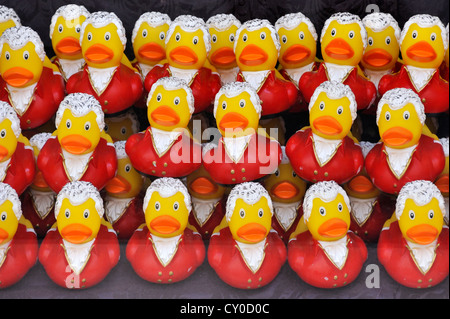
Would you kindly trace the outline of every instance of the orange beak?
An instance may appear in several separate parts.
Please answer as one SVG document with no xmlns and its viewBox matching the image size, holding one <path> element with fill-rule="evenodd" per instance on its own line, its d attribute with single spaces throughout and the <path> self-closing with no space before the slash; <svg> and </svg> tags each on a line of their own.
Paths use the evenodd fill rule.
<svg viewBox="0 0 450 319">
<path fill-rule="evenodd" d="M 0 161 L 1 161 L 8 155 L 8 151 L 4 146 L 0 145 Z"/>
<path fill-rule="evenodd" d="M 219 124 L 220 129 L 224 131 L 228 129 L 242 129 L 242 130 L 246 128 L 248 124 L 248 119 L 244 116 L 236 112 L 229 112 L 224 115 Z"/>
<path fill-rule="evenodd" d="M 122 194 L 126 193 L 131 189 L 131 185 L 130 184 L 124 177 L 120 176 L 116 176 L 110 180 L 106 185 L 105 188 L 108 193 L 115 194 Z"/>
<path fill-rule="evenodd" d="M 145 59 L 153 62 L 157 62 L 160 61 L 165 58 L 165 51 L 163 47 L 157 43 L 153 42 L 149 43 L 147 43 L 142 46 L 138 49 L 138 54 L 144 58 Z"/>
<path fill-rule="evenodd" d="M 198 59 L 198 57 L 196 53 L 190 48 L 186 46 L 181 46 L 173 49 L 169 54 L 170 58 L 175 62 L 179 64 L 188 66 L 197 63 Z"/>
<path fill-rule="evenodd" d="M 109 48 L 104 45 L 100 44 L 94 44 L 86 50 L 85 54 L 85 58 L 89 61 L 95 63 L 105 63 L 111 60 L 114 56 L 114 52 Z"/>
<path fill-rule="evenodd" d="M 265 238 L 267 233 L 267 229 L 263 226 L 257 223 L 250 223 L 240 227 L 237 231 L 237 236 L 249 242 L 255 243 L 259 242 Z"/>
<path fill-rule="evenodd" d="M 9 235 L 8 232 L 7 233 L 4 229 L 0 228 L 0 243 L 1 245 L 3 241 L 7 239 Z"/>
<path fill-rule="evenodd" d="M 264 50 L 257 46 L 253 44 L 248 44 L 242 51 L 239 57 L 239 61 L 243 64 L 247 66 L 257 66 L 267 61 L 268 57 L 267 53 Z"/>
<path fill-rule="evenodd" d="M 160 125 L 167 126 L 172 126 L 178 124 L 180 120 L 179 116 L 171 107 L 163 105 L 164 106 L 160 106 L 153 111 L 150 116 L 154 122 Z"/>
<path fill-rule="evenodd" d="M 313 121 L 313 125 L 315 129 L 316 129 L 320 132 L 327 135 L 336 135 L 342 132 L 342 126 L 334 117 L 330 116 L 322 116 L 317 118 Z"/>
<path fill-rule="evenodd" d="M 376 67 L 382 67 L 387 65 L 392 61 L 392 57 L 386 50 L 377 48 L 369 51 L 365 54 L 364 53 L 363 59 L 365 63 L 371 66 Z"/>
<path fill-rule="evenodd" d="M 342 39 L 338 38 L 337 38 L 335 39 L 334 39 L 327 45 L 325 49 L 325 53 L 330 57 L 337 60 L 346 60 L 351 58 L 354 56 L 354 52 L 352 48 L 347 42 Z"/>
<path fill-rule="evenodd" d="M 273 186 L 271 190 L 272 194 L 281 199 L 290 199 L 296 196 L 299 192 L 298 188 L 293 184 L 289 182 L 285 181 L 277 184 Z"/>
<path fill-rule="evenodd" d="M 190 185 L 190 187 L 192 191 L 199 194 L 206 195 L 212 194 L 217 191 L 218 188 L 216 184 L 210 181 L 208 178 L 204 177 L 197 177 Z"/>
<path fill-rule="evenodd" d="M 382 138 L 385 143 L 392 146 L 400 146 L 412 140 L 413 136 L 411 132 L 405 128 L 401 127 L 392 127 L 383 133 Z"/>
<path fill-rule="evenodd" d="M 446 174 L 442 176 L 435 182 L 436 187 L 437 186 L 441 193 L 446 194 L 450 193 L 449 192 L 449 176 L 450 175 Z"/>
<path fill-rule="evenodd" d="M 10 85 L 14 87 L 21 87 L 25 85 L 30 81 L 32 80 L 34 76 L 32 72 L 22 67 L 14 67 L 5 71 L 2 76 L 5 81 Z"/>
<path fill-rule="evenodd" d="M 426 224 L 421 224 L 412 227 L 406 231 L 407 236 L 417 243 L 422 245 L 426 245 L 432 243 L 437 237 L 439 232 L 436 228 L 430 225 Z"/>
<path fill-rule="evenodd" d="M 34 179 L 33 183 L 36 187 L 43 188 L 47 188 L 49 187 L 43 176 L 42 172 L 41 171 L 37 171 L 37 172 Z"/>
<path fill-rule="evenodd" d="M 212 63 L 219 66 L 226 66 L 231 64 L 236 61 L 235 60 L 235 55 L 233 49 L 232 49 L 228 47 L 222 47 L 217 50 L 212 54 L 210 60 L 211 58 Z"/>
<path fill-rule="evenodd" d="M 285 52 L 282 57 L 283 60 L 288 63 L 298 63 L 302 62 L 307 59 L 310 55 L 312 51 L 308 48 L 304 46 L 299 44 L 295 44 L 295 45 L 290 46 Z"/>
<path fill-rule="evenodd" d="M 62 229 L 61 232 L 62 237 L 70 242 L 75 244 L 79 244 L 82 243 L 92 235 L 92 230 L 83 224 L 75 223 L 67 226 Z"/>
<path fill-rule="evenodd" d="M 72 134 L 65 137 L 61 139 L 61 145 L 64 149 L 70 153 L 75 154 L 82 154 L 84 153 L 91 148 L 92 145 L 90 141 L 86 138 L 80 135 L 76 134 Z"/>
<path fill-rule="evenodd" d="M 79 40 L 73 37 L 68 37 L 64 38 L 56 44 L 56 50 L 61 53 L 68 55 L 76 55 L 81 53 L 81 47 L 79 43 Z"/>
<path fill-rule="evenodd" d="M 328 220 L 321 225 L 320 226 L 318 230 L 318 232 L 321 236 L 331 238 L 336 238 L 341 237 L 345 235 L 348 229 L 348 225 L 341 219 L 337 218 L 333 218 Z"/>
<path fill-rule="evenodd" d="M 178 220 L 168 215 L 162 215 L 157 217 L 150 222 L 150 227 L 159 233 L 164 234 L 170 234 L 176 231 L 180 228 L 180 224 Z"/>
<path fill-rule="evenodd" d="M 428 42 L 424 41 L 419 41 L 407 49 L 406 52 L 407 56 L 411 59 L 415 61 L 423 63 L 426 62 L 431 62 L 438 56 L 433 48 Z"/>
<path fill-rule="evenodd" d="M 353 191 L 359 193 L 367 193 L 373 190 L 374 189 L 374 185 L 372 183 L 367 177 L 362 175 L 359 175 L 350 180 L 348 187 Z"/>
</svg>

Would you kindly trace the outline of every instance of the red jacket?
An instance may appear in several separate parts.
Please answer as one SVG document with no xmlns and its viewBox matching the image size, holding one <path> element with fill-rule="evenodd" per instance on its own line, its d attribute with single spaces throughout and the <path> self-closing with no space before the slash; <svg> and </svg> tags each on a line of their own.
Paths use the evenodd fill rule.
<svg viewBox="0 0 450 319">
<path fill-rule="evenodd" d="M 129 157 L 132 164 L 135 169 L 143 174 L 161 177 L 183 177 L 188 175 L 200 167 L 202 163 L 201 158 L 201 145 L 197 143 L 191 138 L 184 133 L 180 134 L 177 138 L 164 154 L 159 154 L 155 148 L 153 142 L 153 138 L 151 126 L 146 131 L 134 134 L 128 138 L 125 148 L 126 152 Z"/>
<path fill-rule="evenodd" d="M 219 225 L 225 215 L 226 198 L 223 198 L 218 201 L 216 206 L 212 211 L 208 219 L 201 225 L 195 216 L 195 212 L 194 207 L 189 216 L 189 224 L 194 226 L 201 235 L 203 240 L 208 240 L 214 231 L 215 227 Z"/>
<path fill-rule="evenodd" d="M 166 266 L 162 264 L 154 248 L 151 234 L 146 226 L 142 229 L 137 229 L 128 242 L 126 249 L 126 256 L 136 273 L 142 278 L 148 281 L 156 283 L 174 283 L 185 279 L 189 276 L 203 263 L 205 256 L 205 247 L 200 235 L 187 228 L 181 236 L 179 240 L 175 254 Z"/>
<path fill-rule="evenodd" d="M 368 108 L 375 100 L 377 92 L 376 88 L 372 82 L 364 78 L 358 74 L 357 67 L 354 67 L 352 71 L 350 72 L 342 83 L 349 86 L 355 96 L 358 111 Z M 309 103 L 312 96 L 316 88 L 322 83 L 329 80 L 326 67 L 323 61 L 317 71 L 306 72 L 301 78 L 298 85 L 301 92 L 306 101 Z"/>
<path fill-rule="evenodd" d="M 32 100 L 25 112 L 21 115 L 16 109 L 16 112 L 20 119 L 20 125 L 22 130 L 36 128 L 44 124 L 51 119 L 56 112 L 65 95 L 65 90 L 64 81 L 61 75 L 57 73 L 53 73 L 52 69 L 44 67 L 39 80 L 36 85 Z M 8 89 L 5 81 L 0 76 L 0 100 L 7 102 L 14 107 L 12 100 L 10 98 Z"/>
<path fill-rule="evenodd" d="M 258 95 L 262 102 L 261 104 L 262 110 L 261 116 L 276 114 L 286 111 L 298 101 L 298 91 L 295 85 L 290 81 L 281 79 L 276 76 L 275 70 L 271 70 L 266 77 L 262 84 L 257 91 Z M 236 79 L 237 82 L 246 82 L 245 78 L 241 72 L 239 72 Z"/>
<path fill-rule="evenodd" d="M 321 288 L 334 288 L 344 286 L 352 282 L 357 278 L 368 255 L 367 249 L 362 239 L 351 232 L 347 232 L 347 244 L 348 254 L 344 265 L 339 269 L 326 254 L 319 242 L 312 237 L 309 231 L 304 231 L 288 243 L 288 261 L 290 266 L 298 275 L 305 282 L 313 286 Z"/>
<path fill-rule="evenodd" d="M 264 252 L 264 259 L 256 273 L 251 270 L 242 256 L 237 244 L 233 238 L 228 227 L 221 230 L 219 233 L 212 236 L 208 248 L 208 262 L 222 280 L 226 283 L 233 287 L 243 289 L 255 289 L 269 284 L 278 274 L 286 259 L 286 246 L 275 231 L 270 231 L 267 237 Z"/>
<path fill-rule="evenodd" d="M 209 69 L 201 67 L 196 74 L 188 84 L 192 91 L 195 102 L 195 114 L 205 110 L 214 103 L 215 96 L 221 88 L 221 83 L 220 76 Z M 168 77 L 172 76 L 168 62 L 162 66 L 156 65 L 147 75 L 144 82 L 145 90 L 150 93 L 151 88 L 156 81 L 163 77 Z"/>
<path fill-rule="evenodd" d="M 237 163 L 230 158 L 225 148 L 223 137 L 219 140 L 218 146 L 203 153 L 203 165 L 215 182 L 221 184 L 237 184 L 245 181 L 249 182 L 263 177 L 274 172 L 277 168 L 281 161 L 282 154 L 280 145 L 277 141 L 255 133 L 250 139 L 243 154 Z"/>
<path fill-rule="evenodd" d="M 425 113 L 439 113 L 447 111 L 449 108 L 449 83 L 441 77 L 438 68 L 427 84 L 419 91 L 415 87 L 411 79 L 406 65 L 403 65 L 398 73 L 383 76 L 379 83 L 379 94 L 382 95 L 389 90 L 396 88 L 407 88 L 412 90 L 419 95 L 425 108 Z"/>
<path fill-rule="evenodd" d="M 17 193 L 20 196 L 33 181 L 35 176 L 36 169 L 34 155 L 33 150 L 30 146 L 26 146 L 22 143 L 18 141 L 17 147 L 14 153 L 11 158 L 6 174 L 2 182 L 10 185 Z"/>
<path fill-rule="evenodd" d="M 28 190 L 23 193 L 21 197 L 22 211 L 24 217 L 31 222 L 38 237 L 40 238 L 44 238 L 47 232 L 53 225 L 56 221 L 54 210 L 54 204 L 44 217 L 41 216 L 36 209 L 32 196 L 29 190 Z M 57 196 L 53 192 L 49 192 L 49 196 Z"/>
<path fill-rule="evenodd" d="M 20 281 L 35 264 L 37 260 L 38 250 L 38 243 L 36 234 L 33 230 L 27 229 L 25 225 L 19 223 L 18 228 L 10 244 L 3 260 L 0 260 L 0 289 L 8 287 Z"/>
<path fill-rule="evenodd" d="M 143 92 L 143 85 L 139 74 L 127 67 L 121 64 L 115 71 L 114 75 L 105 89 L 101 94 L 98 94 L 96 90 L 92 85 L 89 75 L 88 65 L 85 65 L 83 70 L 71 76 L 67 82 L 66 87 L 67 93 L 86 93 L 94 96 L 100 103 L 105 114 L 114 114 L 129 108 L 140 98 Z"/>
<path fill-rule="evenodd" d="M 365 159 L 365 164 L 366 170 L 371 179 L 373 184 L 382 191 L 391 194 L 397 194 L 406 183 L 416 180 L 428 180 L 433 182 L 444 169 L 445 161 L 445 156 L 441 144 L 437 141 L 425 135 L 422 135 L 416 148 L 413 152 L 408 165 L 403 174 L 399 178 L 392 172 L 383 143 L 378 143 L 370 150 Z"/>
<path fill-rule="evenodd" d="M 67 175 L 63 158 L 61 147 L 57 138 L 54 137 L 49 139 L 42 148 L 39 154 L 37 161 L 38 168 L 42 173 L 45 180 L 51 189 L 57 193 L 61 190 L 63 186 L 71 181 L 69 176 Z M 99 190 L 103 188 L 109 180 L 115 176 L 117 168 L 117 160 L 115 148 L 107 143 L 105 139 L 101 138 L 97 146 L 93 152 L 90 160 L 85 171 L 80 180 L 90 182 Z"/>
<path fill-rule="evenodd" d="M 364 163 L 364 158 L 362 152 L 361 147 L 357 144 L 348 136 L 344 137 L 341 144 L 337 149 L 334 155 L 326 163 L 321 166 L 317 160 L 314 148 L 314 144 L 312 138 L 312 130 L 309 128 L 297 132 L 289 139 L 286 145 L 286 153 L 290 161 L 293 168 L 298 176 L 310 182 L 314 182 L 334 180 L 339 184 L 343 184 L 359 173 L 363 167 Z"/>
<path fill-rule="evenodd" d="M 397 220 L 387 228 L 382 231 L 378 242 L 377 251 L 378 259 L 392 278 L 402 285 L 413 288 L 423 288 L 435 286 L 445 279 L 449 273 L 449 230 L 447 226 L 443 228 L 437 240 L 437 244 L 435 252 L 435 258 L 431 267 L 425 274 L 417 265 L 409 248 L 401 232 Z"/>
<path fill-rule="evenodd" d="M 57 284 L 62 287 L 69 288 L 88 288 L 97 284 L 103 280 L 119 261 L 120 251 L 119 244 L 115 232 L 110 230 L 102 224 L 93 244 L 86 264 L 79 274 L 76 274 L 70 266 L 67 259 L 62 237 L 57 229 L 51 229 L 44 238 L 39 249 L 39 261 L 43 266 L 48 276 Z"/>
</svg>

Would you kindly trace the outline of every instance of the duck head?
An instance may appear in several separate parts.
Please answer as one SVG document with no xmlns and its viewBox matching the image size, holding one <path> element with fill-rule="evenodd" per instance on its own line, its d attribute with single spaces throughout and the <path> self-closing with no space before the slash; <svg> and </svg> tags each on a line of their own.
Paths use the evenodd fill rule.
<svg viewBox="0 0 450 319">
<path fill-rule="evenodd" d="M 7 6 L 0 5 L 0 37 L 6 29 L 17 26 L 21 26 L 21 22 L 19 17 L 15 11 L 11 8 L 5 7 Z"/>
<path fill-rule="evenodd" d="M 107 134 L 111 137 L 114 142 L 123 140 L 127 140 L 131 135 L 139 132 L 139 121 L 135 112 L 129 109 L 127 112 L 112 116 L 105 117 L 105 125 L 104 129 Z"/>
<path fill-rule="evenodd" d="M 209 199 L 213 199 L 222 198 L 225 192 L 225 187 L 221 185 L 214 182 L 210 175 L 202 165 L 201 167 L 189 175 L 187 177 L 186 184 L 189 192 L 193 197 L 206 200 Z"/>
<path fill-rule="evenodd" d="M 4 162 L 10 159 L 14 153 L 17 147 L 19 137 L 21 137 L 20 121 L 16 113 L 12 107 L 6 102 L 0 101 L 0 162 Z"/>
<path fill-rule="evenodd" d="M 12 240 L 17 230 L 20 218 L 22 217 L 21 202 L 16 192 L 10 185 L 0 182 L 0 245 L 6 244 Z"/>
</svg>

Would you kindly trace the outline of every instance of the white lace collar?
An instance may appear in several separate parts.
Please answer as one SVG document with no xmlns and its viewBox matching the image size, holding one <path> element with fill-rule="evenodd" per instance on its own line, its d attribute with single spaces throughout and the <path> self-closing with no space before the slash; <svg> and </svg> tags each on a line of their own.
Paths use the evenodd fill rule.
<svg viewBox="0 0 450 319">
<path fill-rule="evenodd" d="M 144 81 L 149 71 L 150 71 L 157 65 L 150 65 L 143 63 L 138 63 L 139 69 L 140 70 L 139 74 L 141 75 L 141 79 Z M 161 65 L 156 64 L 159 66 Z"/>
<path fill-rule="evenodd" d="M 221 84 L 224 85 L 228 83 L 235 82 L 239 71 L 239 67 L 233 67 L 235 68 L 223 69 L 218 69 L 217 67 L 217 71 L 219 75 L 221 80 Z"/>
<path fill-rule="evenodd" d="M 83 58 L 75 60 L 61 59 L 62 58 L 58 59 L 58 63 L 60 64 L 62 73 L 63 76 L 66 81 L 74 74 L 78 72 L 82 71 L 85 63 L 85 61 Z"/>
<path fill-rule="evenodd" d="M 392 69 L 386 70 L 377 70 L 365 69 L 364 72 L 368 78 L 375 86 L 378 90 L 378 86 L 379 82 L 384 75 L 390 74 L 392 73 Z"/>
<path fill-rule="evenodd" d="M 342 269 L 345 264 L 347 258 L 348 252 L 347 242 L 348 240 L 347 235 L 342 238 L 337 240 L 331 241 L 318 241 L 320 245 L 328 257 L 337 268 Z"/>
<path fill-rule="evenodd" d="M 37 83 L 33 84 L 23 88 L 17 88 L 6 84 L 9 94 L 12 105 L 19 116 L 22 116 L 27 110 L 29 106 L 32 102 L 34 93 Z"/>
<path fill-rule="evenodd" d="M 364 224 L 368 219 L 373 211 L 373 207 L 376 203 L 377 197 L 370 198 L 366 199 L 357 198 L 357 197 L 348 196 L 350 200 L 351 206 L 351 213 L 354 219 L 357 223 L 360 226 L 365 225 Z"/>
<path fill-rule="evenodd" d="M 182 234 L 172 237 L 165 238 L 150 234 L 151 239 L 153 243 L 153 247 L 156 254 L 161 263 L 165 268 L 169 264 L 177 251 L 179 242 L 181 239 Z"/>
<path fill-rule="evenodd" d="M 344 82 L 349 73 L 355 68 L 355 66 L 341 65 L 330 63 L 324 62 L 326 67 L 327 74 L 330 81 Z"/>
<path fill-rule="evenodd" d="M 105 206 L 105 215 L 108 221 L 112 224 L 114 224 L 121 217 L 128 207 L 134 198 L 119 198 L 113 197 L 109 195 L 106 195 L 104 200 Z"/>
<path fill-rule="evenodd" d="M 309 72 L 312 70 L 315 63 L 316 62 L 311 62 L 311 63 L 304 66 L 298 68 L 284 69 L 289 76 L 294 82 L 298 87 L 299 80 L 305 72 Z"/>
<path fill-rule="evenodd" d="M 169 65 L 169 69 L 172 76 L 175 77 L 185 80 L 188 85 L 190 85 L 193 80 L 198 72 L 198 70 L 196 69 L 182 69 L 174 67 Z"/>
<path fill-rule="evenodd" d="M 212 215 L 221 198 L 213 199 L 200 199 L 193 196 L 191 198 L 193 207 L 192 214 L 194 214 L 195 219 L 200 226 L 201 227 L 207 222 Z"/>
<path fill-rule="evenodd" d="M 412 257 L 422 273 L 424 274 L 428 272 L 431 267 L 432 266 L 436 256 L 437 239 L 431 243 L 427 245 L 422 245 L 415 243 L 406 240 L 409 249 Z"/>
<path fill-rule="evenodd" d="M 241 71 L 242 76 L 243 75 L 245 82 L 249 83 L 257 92 L 263 84 L 264 81 L 271 71 L 272 70 L 264 70 L 262 71 Z"/>
<path fill-rule="evenodd" d="M 238 137 L 223 137 L 223 141 L 226 151 L 228 155 L 235 163 L 239 162 L 240 159 L 244 153 L 247 148 L 249 142 L 253 135 L 254 134 L 249 134 L 251 135 L 247 135 Z"/>
<path fill-rule="evenodd" d="M 285 231 L 289 230 L 298 214 L 297 211 L 300 205 L 301 205 L 301 201 L 290 203 L 282 203 L 274 201 L 272 201 L 274 211 L 274 215 L 279 224 L 281 225 L 284 231 Z"/>
<path fill-rule="evenodd" d="M 108 68 L 96 68 L 88 66 L 89 74 L 89 78 L 91 82 L 91 83 L 98 95 L 101 95 L 108 85 L 112 79 L 113 76 L 115 72 L 118 68 L 117 66 Z"/>
<path fill-rule="evenodd" d="M 11 245 L 11 240 L 8 241 L 8 242 L 1 244 L 0 245 L 0 269 L 2 265 L 7 256 L 7 253 L 9 249 L 10 243 Z"/>
<path fill-rule="evenodd" d="M 11 159 L 12 158 L 10 158 L 3 162 L 0 162 L 0 181 L 3 181 L 5 179 L 7 172 Z"/>
<path fill-rule="evenodd" d="M 31 188 L 29 188 L 29 192 L 32 200 L 33 206 L 40 217 L 42 219 L 46 218 L 47 216 L 54 206 L 56 198 L 56 193 L 52 191 L 41 191 Z"/>
<path fill-rule="evenodd" d="M 257 243 L 253 244 L 247 244 L 237 241 L 235 241 L 240 252 L 246 264 L 254 274 L 258 271 L 262 264 L 264 260 L 265 256 L 265 250 L 267 238 Z"/>
<path fill-rule="evenodd" d="M 313 133 L 312 132 L 312 137 L 314 145 L 314 150 L 317 158 L 321 166 L 325 164 L 333 157 L 337 150 L 340 146 L 342 142 L 342 140 L 326 139 L 319 136 Z"/>
<path fill-rule="evenodd" d="M 394 149 L 389 147 L 385 145 L 385 150 L 387 154 L 387 158 L 390 167 L 395 175 L 399 178 L 401 177 L 407 168 L 410 162 L 411 157 L 414 150 L 416 149 L 417 145 L 412 146 L 407 148 L 399 149 Z"/>
<path fill-rule="evenodd" d="M 414 85 L 417 91 L 421 91 L 428 83 L 429 82 L 436 71 L 436 69 L 424 68 L 420 68 L 408 65 L 405 65 L 406 69 L 410 75 L 410 78 Z"/>
<path fill-rule="evenodd" d="M 76 274 L 80 274 L 89 260 L 91 250 L 95 240 L 95 238 L 90 241 L 86 243 L 80 244 L 74 244 L 67 241 L 63 238 L 63 243 L 65 250 L 66 258 L 68 262 L 70 267 Z"/>
<path fill-rule="evenodd" d="M 151 131 L 153 143 L 154 146 L 159 155 L 161 156 L 166 153 L 168 149 L 172 146 L 175 141 L 183 132 L 174 130 L 170 131 L 165 131 L 151 127 Z"/>
<path fill-rule="evenodd" d="M 80 155 L 70 153 L 61 148 L 62 153 L 65 167 L 67 173 L 72 181 L 78 181 L 83 175 L 86 170 L 91 157 L 93 151 L 89 153 Z"/>
</svg>

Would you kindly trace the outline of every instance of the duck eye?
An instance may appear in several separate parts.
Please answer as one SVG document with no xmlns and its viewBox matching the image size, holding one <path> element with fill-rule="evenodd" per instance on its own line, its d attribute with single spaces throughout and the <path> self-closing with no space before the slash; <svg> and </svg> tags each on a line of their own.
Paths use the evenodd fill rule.
<svg viewBox="0 0 450 319">
<path fill-rule="evenodd" d="M 1 215 L 1 217 L 0 217 L 2 221 L 5 221 L 7 218 L 7 213 L 6 212 L 2 212 Z"/>
<path fill-rule="evenodd" d="M 198 42 L 199 40 L 199 38 L 197 36 L 195 36 L 192 41 L 195 46 Z"/>
<path fill-rule="evenodd" d="M 266 36 L 265 32 L 261 32 L 260 35 L 260 37 L 263 41 L 266 37 Z"/>
<path fill-rule="evenodd" d="M 287 42 L 287 38 L 284 34 L 282 37 L 282 42 L 285 43 Z"/>
<path fill-rule="evenodd" d="M 275 175 L 277 178 L 280 174 L 279 170 L 277 169 L 274 174 L 275 174 Z"/>
<path fill-rule="evenodd" d="M 160 102 L 162 98 L 162 97 L 161 93 L 159 93 L 156 98 L 157 101 Z"/>
<path fill-rule="evenodd" d="M 105 132 L 108 132 L 109 127 L 107 127 L 109 126 L 105 124 L 104 128 Z"/>
<path fill-rule="evenodd" d="M 301 40 L 303 40 L 305 36 L 304 37 L 304 33 L 302 30 L 299 34 L 300 41 Z"/>
<path fill-rule="evenodd" d="M 175 36 L 175 40 L 178 41 L 181 39 L 181 36 L 178 32 Z"/>
<path fill-rule="evenodd" d="M 23 56 L 24 60 L 28 60 L 29 56 L 29 52 L 28 51 L 24 51 Z"/>
<path fill-rule="evenodd" d="M 298 176 L 297 175 L 295 171 L 292 171 L 292 175 L 294 178 Z"/>
<path fill-rule="evenodd" d="M 108 41 L 110 40 L 111 36 L 110 32 L 106 32 L 104 36 L 105 40 Z"/>
<path fill-rule="evenodd" d="M 433 219 L 434 215 L 434 211 L 432 210 L 431 209 L 428 213 L 428 217 L 429 219 Z"/>
<path fill-rule="evenodd" d="M 391 117 L 389 112 L 387 111 L 385 114 L 385 118 L 388 122 L 389 121 Z"/>
<path fill-rule="evenodd" d="M 6 136 L 6 130 L 4 129 L 2 129 L 0 133 L 0 137 L 3 138 Z"/>
<path fill-rule="evenodd" d="M 415 215 L 414 211 L 411 210 L 409 213 L 409 216 L 411 220 L 414 220 L 415 219 Z"/>
<path fill-rule="evenodd" d="M 320 215 L 325 216 L 326 215 L 326 211 L 324 207 L 320 207 L 319 210 Z"/>
<path fill-rule="evenodd" d="M 225 100 L 222 104 L 222 108 L 224 111 L 227 107 L 227 104 Z"/>
<path fill-rule="evenodd" d="M 234 42 L 234 35 L 232 34 L 230 34 L 229 38 L 230 42 Z"/>
<path fill-rule="evenodd" d="M 63 26 L 61 24 L 58 26 L 58 30 L 61 34 L 63 30 Z"/>
<path fill-rule="evenodd" d="M 10 53 L 8 52 L 6 52 L 5 55 L 6 60 L 9 60 L 10 58 Z"/>
<path fill-rule="evenodd" d="M 165 34 L 166 33 L 162 32 L 159 34 L 159 38 L 162 40 L 164 40 L 165 36 Z"/>
<path fill-rule="evenodd" d="M 418 34 L 418 32 L 414 30 L 412 33 L 412 38 L 415 39 L 417 38 Z"/>
<path fill-rule="evenodd" d="M 144 39 L 147 35 L 147 31 L 145 28 L 142 32 L 142 36 Z"/>
<path fill-rule="evenodd" d="M 81 28 L 78 24 L 75 29 L 75 30 L 78 34 L 79 32 L 80 34 Z"/>
<path fill-rule="evenodd" d="M 160 204 L 161 203 L 157 202 L 155 204 L 155 210 L 158 211 L 160 210 Z"/>
<path fill-rule="evenodd" d="M 245 43 L 246 42 L 248 37 L 247 34 L 244 34 L 242 39 Z"/>
<path fill-rule="evenodd" d="M 175 97 L 174 102 L 175 105 L 178 105 L 180 102 L 180 98 L 179 97 Z"/>
<path fill-rule="evenodd" d="M 325 103 L 324 102 L 320 102 L 319 107 L 320 110 L 324 110 L 325 107 Z"/>
<path fill-rule="evenodd" d="M 69 130 L 71 127 L 71 122 L 69 118 L 66 122 L 66 126 Z"/>
<path fill-rule="evenodd" d="M 92 40 L 92 34 L 90 31 L 87 35 L 87 40 L 90 41 Z"/>
<path fill-rule="evenodd" d="M 355 34 L 354 31 L 350 31 L 348 35 L 350 39 L 353 39 Z"/>
<path fill-rule="evenodd" d="M 212 41 L 213 42 L 215 43 L 217 40 L 217 36 L 216 35 L 212 35 L 212 39 L 211 37 Z"/>
<path fill-rule="evenodd" d="M 432 33 L 430 37 L 431 41 L 435 41 L 436 39 L 436 33 Z"/>
<path fill-rule="evenodd" d="M 84 127 L 87 132 L 90 128 L 91 126 L 91 123 L 90 122 L 86 122 Z"/>
<path fill-rule="evenodd" d="M 70 217 L 70 211 L 71 210 L 67 209 L 65 211 L 65 217 L 68 218 Z"/>
<path fill-rule="evenodd" d="M 339 212 L 342 212 L 343 208 L 343 206 L 341 202 L 340 204 L 339 202 L 338 207 Z"/>
<path fill-rule="evenodd" d="M 86 209 L 83 214 L 83 217 L 86 219 L 89 217 L 90 213 L 88 209 Z"/>
<path fill-rule="evenodd" d="M 264 214 L 264 211 L 261 209 L 259 209 L 258 214 L 259 217 L 262 218 Z"/>
<path fill-rule="evenodd" d="M 241 99 L 243 100 L 240 100 L 239 105 L 242 109 L 243 108 L 245 107 L 245 100 Z"/>
<path fill-rule="evenodd" d="M 385 42 L 388 46 L 391 42 L 391 39 L 388 35 L 385 40 Z"/>
<path fill-rule="evenodd" d="M 131 170 L 131 165 L 129 164 L 128 163 L 125 167 L 125 171 L 128 172 Z"/>
<path fill-rule="evenodd" d="M 243 218 L 245 217 L 245 212 L 242 208 L 239 212 L 240 217 Z"/>
<path fill-rule="evenodd" d="M 340 105 L 337 109 L 337 114 L 340 115 L 343 113 L 343 107 L 341 106 Z"/>
<path fill-rule="evenodd" d="M 373 45 L 373 41 L 372 37 L 369 37 L 368 39 L 368 43 L 371 47 Z"/>
<path fill-rule="evenodd" d="M 173 205 L 173 208 L 176 212 L 179 208 L 179 203 L 177 202 L 176 201 Z"/>
<path fill-rule="evenodd" d="M 334 27 L 331 31 L 331 36 L 333 36 L 333 38 L 336 34 L 336 30 Z"/>
<path fill-rule="evenodd" d="M 410 115 L 409 111 L 405 111 L 403 114 L 403 118 L 406 120 L 408 120 L 410 116 Z"/>
</svg>

